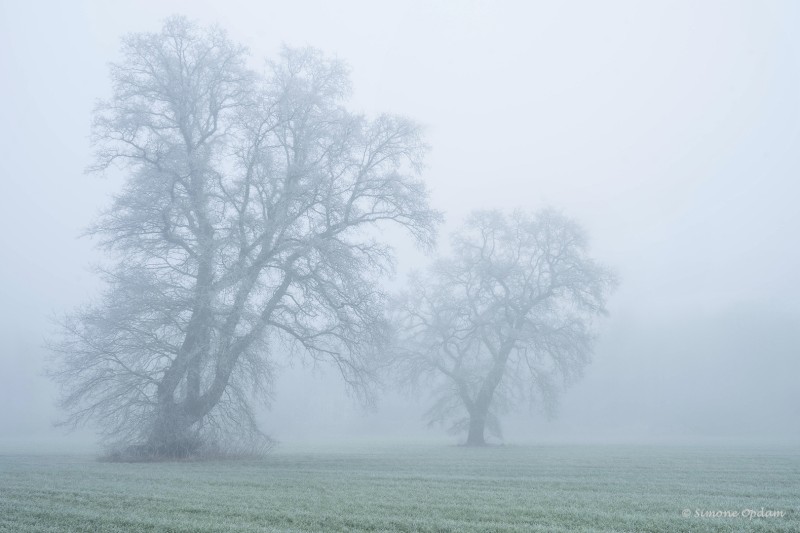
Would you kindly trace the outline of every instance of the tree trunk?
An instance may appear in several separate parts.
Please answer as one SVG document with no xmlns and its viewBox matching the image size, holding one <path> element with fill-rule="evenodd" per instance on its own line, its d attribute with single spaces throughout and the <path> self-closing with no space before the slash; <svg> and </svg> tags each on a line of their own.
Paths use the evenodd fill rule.
<svg viewBox="0 0 800 533">
<path fill-rule="evenodd" d="M 511 347 L 510 343 L 501 353 L 502 355 L 496 359 L 491 371 L 485 378 L 474 402 L 468 403 L 468 409 L 470 416 L 470 422 L 466 446 L 485 446 L 486 444 L 484 435 L 486 422 L 494 394 L 505 372 L 505 367 Z"/>
<path fill-rule="evenodd" d="M 466 443 L 467 446 L 485 446 L 486 444 L 484 435 L 485 431 L 486 419 L 488 415 L 488 411 L 489 403 L 487 402 L 484 404 L 476 404 L 470 411 L 470 421 L 467 440 Z"/>
<path fill-rule="evenodd" d="M 472 415 L 470 418 L 470 422 L 467 440 L 466 443 L 467 446 L 485 446 L 486 444 L 484 436 L 485 422 L 484 418 Z"/>
<path fill-rule="evenodd" d="M 147 443 L 141 447 L 143 455 L 157 458 L 172 459 L 185 458 L 196 452 L 202 443 L 194 433 L 191 428 L 198 420 L 186 414 L 184 405 L 174 403 L 170 405 L 162 405 L 152 427 Z"/>
</svg>

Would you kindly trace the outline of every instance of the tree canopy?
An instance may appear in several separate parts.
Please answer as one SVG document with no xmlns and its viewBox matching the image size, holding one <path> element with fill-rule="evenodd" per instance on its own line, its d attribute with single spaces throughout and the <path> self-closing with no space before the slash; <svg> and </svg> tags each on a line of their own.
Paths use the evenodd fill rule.
<svg viewBox="0 0 800 533">
<path fill-rule="evenodd" d="M 252 412 L 253 397 L 269 398 L 274 358 L 291 348 L 336 363 L 348 385 L 364 392 L 373 376 L 369 356 L 385 342 L 387 331 L 378 277 L 392 267 L 392 249 L 377 238 L 376 225 L 389 222 L 404 227 L 423 245 L 431 244 L 440 214 L 429 207 L 427 189 L 418 176 L 426 149 L 420 127 L 406 118 L 384 114 L 372 120 L 345 109 L 350 83 L 346 66 L 310 48 L 286 49 L 260 73 L 248 67 L 248 52 L 216 28 L 200 28 L 182 17 L 169 18 L 160 32 L 131 34 L 122 41 L 122 60 L 111 66 L 112 96 L 95 109 L 93 133 L 97 171 L 116 163 L 125 172 L 124 188 L 90 230 L 114 261 L 103 273 L 108 288 L 101 300 L 74 313 L 64 321 L 64 335 L 52 345 L 60 357 L 54 375 L 61 384 L 71 423 L 93 420 L 111 442 L 128 444 L 141 455 L 184 456 L 211 442 L 231 442 L 259 435 Z"/>
</svg>

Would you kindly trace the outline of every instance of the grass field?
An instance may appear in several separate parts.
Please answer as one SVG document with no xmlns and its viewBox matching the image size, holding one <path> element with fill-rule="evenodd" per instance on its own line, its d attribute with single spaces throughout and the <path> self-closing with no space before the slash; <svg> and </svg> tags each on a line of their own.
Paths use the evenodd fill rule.
<svg viewBox="0 0 800 533">
<path fill-rule="evenodd" d="M 800 451 L 790 449 L 575 446 L 507 446 L 478 449 L 444 446 L 303 448 L 283 446 L 261 461 L 143 464 L 109 464 L 78 456 L 0 456 L 0 531 L 438 531 L 464 532 L 469 531 L 800 531 Z M 762 510 L 784 511 L 784 517 L 697 517 L 696 512 Z M 691 511 L 688 519 L 681 516 L 684 509 Z"/>
</svg>

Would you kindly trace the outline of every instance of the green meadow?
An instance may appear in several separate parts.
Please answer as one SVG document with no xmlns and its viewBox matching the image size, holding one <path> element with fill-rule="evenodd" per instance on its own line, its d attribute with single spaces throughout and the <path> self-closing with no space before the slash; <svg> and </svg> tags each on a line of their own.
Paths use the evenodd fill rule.
<svg viewBox="0 0 800 533">
<path fill-rule="evenodd" d="M 800 531 L 800 451 L 788 448 L 601 446 L 501 446 L 478 449 L 439 445 L 366 445 L 352 446 L 279 446 L 262 460 L 158 463 L 105 463 L 88 456 L 0 455 L 0 531 L 21 532 L 91 531 L 248 532 L 425 531 L 429 532 L 718 531 Z M 774 510 L 784 516 L 757 516 Z M 701 516 L 724 511 L 727 516 Z"/>
</svg>

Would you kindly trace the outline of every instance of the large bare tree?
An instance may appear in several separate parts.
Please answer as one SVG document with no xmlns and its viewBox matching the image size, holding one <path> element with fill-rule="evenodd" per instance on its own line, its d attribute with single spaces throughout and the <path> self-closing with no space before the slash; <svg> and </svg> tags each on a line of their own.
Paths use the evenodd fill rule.
<svg viewBox="0 0 800 533">
<path fill-rule="evenodd" d="M 247 53 L 217 28 L 203 29 L 180 17 L 168 19 L 160 32 L 128 35 L 123 41 L 121 61 L 110 67 L 114 94 L 95 111 L 93 136 L 97 149 L 96 170 L 118 164 L 125 172 L 124 188 L 90 231 L 115 258 L 114 265 L 103 272 L 109 287 L 102 300 L 67 317 L 63 337 L 53 343 L 61 361 L 53 372 L 62 386 L 70 423 L 93 419 L 112 442 L 130 443 L 144 454 L 166 456 L 189 454 L 206 441 L 258 434 L 250 405 L 255 393 L 268 394 L 275 352 L 294 349 L 335 362 L 348 384 L 362 391 L 372 376 L 368 359 L 387 334 L 377 278 L 393 266 L 391 249 L 376 239 L 375 225 L 387 222 L 405 227 L 423 244 L 430 244 L 439 214 L 429 208 L 425 186 L 417 177 L 426 148 L 417 125 L 403 118 L 388 115 L 369 120 L 342 107 L 350 91 L 347 68 L 312 49 L 287 49 L 260 74 L 247 67 Z"/>
<path fill-rule="evenodd" d="M 395 372 L 410 385 L 432 387 L 436 401 L 428 414 L 431 422 L 452 421 L 454 432 L 467 431 L 467 445 L 484 445 L 486 429 L 500 435 L 499 415 L 523 401 L 543 400 L 550 409 L 562 384 L 578 375 L 588 362 L 593 342 L 592 318 L 605 313 L 606 299 L 615 282 L 612 274 L 588 256 L 585 234 L 575 222 L 550 209 L 530 215 L 518 211 L 508 216 L 496 211 L 475 212 L 453 239 L 451 257 L 440 259 L 424 274 L 412 276 L 409 289 L 398 298 L 393 312 L 395 339 L 392 353 Z"/>
</svg>

